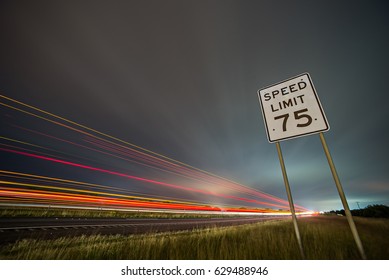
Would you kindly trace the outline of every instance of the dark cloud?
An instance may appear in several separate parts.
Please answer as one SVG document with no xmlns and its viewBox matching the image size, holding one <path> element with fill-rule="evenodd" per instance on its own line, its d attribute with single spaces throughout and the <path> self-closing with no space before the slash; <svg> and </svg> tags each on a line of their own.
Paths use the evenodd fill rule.
<svg viewBox="0 0 389 280">
<path fill-rule="evenodd" d="M 387 4 L 381 1 L 239 1 L 171 1 L 3 1 L 0 5 L 0 88 L 3 94 L 34 105 L 160 153 L 286 199 L 275 146 L 267 141 L 256 93 L 258 89 L 304 72 L 310 73 L 332 128 L 326 136 L 351 206 L 357 201 L 368 204 L 378 202 L 389 203 L 388 150 L 386 146 L 389 141 L 388 124 L 387 66 L 389 55 Z M 317 135 L 281 143 L 295 202 L 308 208 L 319 210 L 342 207 Z"/>
</svg>

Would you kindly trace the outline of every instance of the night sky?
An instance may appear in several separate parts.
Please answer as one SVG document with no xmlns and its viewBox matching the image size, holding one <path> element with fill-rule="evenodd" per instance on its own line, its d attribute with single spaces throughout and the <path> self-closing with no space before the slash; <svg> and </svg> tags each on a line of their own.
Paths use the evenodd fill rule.
<svg viewBox="0 0 389 280">
<path fill-rule="evenodd" d="M 256 90 L 305 72 L 310 73 L 331 128 L 325 135 L 351 209 L 372 204 L 389 204 L 388 132 L 389 30 L 388 4 L 384 1 L 183 1 L 0 1 L 0 94 L 37 107 L 187 164 L 284 199 L 286 195 L 275 145 L 268 143 Z M 342 209 L 341 203 L 318 136 L 313 135 L 281 142 L 288 174 L 295 203 L 312 210 Z M 17 169 L 16 159 L 2 152 L 1 169 Z M 54 168 L 48 172 L 59 177 L 64 170 Z M 141 176 L 144 171 L 134 166 L 131 172 Z M 28 163 L 24 163 L 23 171 L 29 171 Z M 3 136 L 8 134 L 3 127 L 0 131 Z M 80 175 L 77 179 L 91 180 Z M 170 189 L 168 196 L 175 196 Z"/>
</svg>

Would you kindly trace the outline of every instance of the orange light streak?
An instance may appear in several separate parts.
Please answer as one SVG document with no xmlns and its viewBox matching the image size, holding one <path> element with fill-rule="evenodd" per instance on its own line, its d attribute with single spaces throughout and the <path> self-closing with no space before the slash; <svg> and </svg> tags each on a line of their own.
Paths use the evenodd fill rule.
<svg viewBox="0 0 389 280">
<path fill-rule="evenodd" d="M 1 98 L 14 103 L 13 105 L 0 102 L 0 104 L 8 108 L 30 116 L 34 117 L 80 134 L 84 137 L 83 141 L 91 145 L 83 145 L 76 142 L 35 131 L 25 128 L 19 128 L 65 143 L 84 149 L 89 150 L 122 160 L 135 163 L 150 168 L 152 168 L 215 186 L 219 192 L 223 190 L 229 190 L 235 193 L 243 194 L 251 198 L 221 193 L 214 193 L 209 191 L 150 179 L 74 162 L 75 161 L 58 159 L 58 156 L 49 155 L 45 156 L 39 155 L 36 151 L 26 152 L 20 151 L 21 147 L 15 147 L 12 149 L 0 148 L 0 150 L 34 158 L 71 166 L 78 168 L 99 172 L 155 185 L 165 187 L 173 188 L 188 192 L 193 192 L 203 194 L 206 196 L 214 196 L 231 200 L 240 201 L 284 209 L 288 207 L 288 202 L 285 200 L 235 182 L 168 157 L 93 129 L 75 122 L 27 104 L 2 95 L 0 95 Z M 0 136 L 0 138 L 6 140 L 36 148 L 50 150 L 45 147 L 29 143 Z M 131 196 L 124 194 L 113 194 L 105 192 L 95 191 L 90 191 L 97 195 L 108 196 L 125 197 L 130 198 Z M 72 192 L 72 189 L 58 186 L 52 186 L 58 190 Z M 307 211 L 308 209 L 295 204 L 296 209 L 303 211 Z M 65 182 L 65 180 L 62 182 L 72 184 L 77 187 L 80 182 L 74 181 Z M 74 190 L 74 192 L 80 192 L 87 193 L 88 191 L 82 190 Z M 124 192 L 119 188 L 115 188 L 117 192 Z M 170 200 L 180 204 L 180 200 Z M 37 187 L 37 184 L 32 184 L 29 187 Z M 273 203 L 262 201 L 263 198 Z M 41 177 L 40 179 L 48 180 L 50 179 Z M 12 106 L 16 104 L 22 108 Z M 2 144 L 1 145 L 10 147 L 10 145 Z"/>
</svg>

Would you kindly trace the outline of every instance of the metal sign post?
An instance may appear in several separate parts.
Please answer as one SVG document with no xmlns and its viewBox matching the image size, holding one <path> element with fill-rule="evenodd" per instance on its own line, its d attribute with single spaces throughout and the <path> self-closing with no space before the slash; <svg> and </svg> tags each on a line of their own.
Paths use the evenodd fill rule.
<svg viewBox="0 0 389 280">
<path fill-rule="evenodd" d="M 305 259 L 305 256 L 303 248 L 299 230 L 296 217 L 294 205 L 290 188 L 289 181 L 287 175 L 285 166 L 282 154 L 281 147 L 279 142 L 276 142 L 276 145 L 279 159 L 281 167 L 284 180 L 284 182 L 287 194 L 291 212 L 292 216 L 293 223 L 295 231 L 296 237 L 299 247 L 302 258 L 303 259 Z"/>
<path fill-rule="evenodd" d="M 320 139 L 330 167 L 336 186 L 343 205 L 345 212 L 349 225 L 357 246 L 362 259 L 367 260 L 364 250 L 363 246 L 358 233 L 357 229 L 353 220 L 352 215 L 350 210 L 340 181 L 334 164 L 328 147 L 326 141 L 322 132 L 320 132 Z"/>
</svg>

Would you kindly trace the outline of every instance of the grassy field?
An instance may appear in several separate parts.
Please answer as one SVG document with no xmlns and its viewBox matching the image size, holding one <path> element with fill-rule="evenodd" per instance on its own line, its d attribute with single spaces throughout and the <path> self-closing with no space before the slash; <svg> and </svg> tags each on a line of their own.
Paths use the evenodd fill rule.
<svg viewBox="0 0 389 280">
<path fill-rule="evenodd" d="M 202 260 L 215 259 L 256 259 L 283 260 L 300 259 L 298 247 L 295 239 L 291 221 L 270 221 L 259 224 L 191 231 L 187 232 L 123 236 L 85 236 L 74 238 L 62 238 L 54 240 L 24 240 L 0 248 L 0 259 L 198 259 Z M 307 259 L 360 259 L 345 217 L 329 216 L 299 218 L 300 230 Z M 389 259 L 389 219 L 378 219 L 356 218 L 355 221 L 359 231 L 368 259 Z"/>
</svg>

